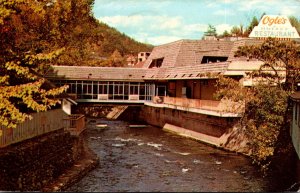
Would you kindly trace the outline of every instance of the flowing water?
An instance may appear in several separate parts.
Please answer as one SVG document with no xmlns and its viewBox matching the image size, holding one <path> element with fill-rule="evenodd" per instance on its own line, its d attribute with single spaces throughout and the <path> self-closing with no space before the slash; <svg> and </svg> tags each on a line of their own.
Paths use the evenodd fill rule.
<svg viewBox="0 0 300 193">
<path fill-rule="evenodd" d="M 175 135 L 164 131 L 160 128 L 150 126 L 138 128 L 130 128 L 128 122 L 120 121 L 112 121 L 101 119 L 89 119 L 87 127 L 86 138 L 90 147 L 100 157 L 100 163 L 98 167 L 92 171 L 80 181 L 67 190 L 70 191 L 93 192 L 136 192 L 140 191 L 147 192 L 161 191 L 166 192 L 189 192 L 193 191 L 200 192 L 244 192 L 279 191 L 280 186 L 271 177 L 263 178 L 257 167 L 253 166 L 248 158 L 239 154 L 227 152 L 193 140 Z"/>
</svg>

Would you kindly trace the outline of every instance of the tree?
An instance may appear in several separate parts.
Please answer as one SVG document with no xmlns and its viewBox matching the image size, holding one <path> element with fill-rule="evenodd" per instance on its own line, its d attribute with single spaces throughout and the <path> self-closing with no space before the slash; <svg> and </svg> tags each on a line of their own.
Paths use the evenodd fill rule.
<svg viewBox="0 0 300 193">
<path fill-rule="evenodd" d="M 244 32 L 243 25 L 239 25 L 241 26 L 234 26 L 231 30 L 231 34 L 234 36 L 239 37 L 243 37 L 244 36 Z"/>
<path fill-rule="evenodd" d="M 49 47 L 49 42 L 42 37 L 47 37 L 46 33 L 43 29 L 43 22 L 45 15 L 44 4 L 49 2 L 45 2 L 26 0 L 2 0 L 0 3 L 0 13 L 5 13 L 0 15 L 0 56 L 1 54 L 0 63 L 0 124 L 9 127 L 15 127 L 19 123 L 30 117 L 30 110 L 37 111 L 45 111 L 59 102 L 56 96 L 64 91 L 66 87 L 55 88 L 51 87 L 45 78 L 43 78 L 43 72 L 49 68 L 49 64 L 64 50 L 60 49 L 51 50 Z"/>
<path fill-rule="evenodd" d="M 230 33 L 226 30 L 225 30 L 222 35 L 224 37 L 230 37 Z"/>
<path fill-rule="evenodd" d="M 259 22 L 256 16 L 255 15 L 252 19 L 252 20 L 244 33 L 245 36 L 249 36 L 252 31 L 256 25 L 257 27 L 259 23 Z"/>
<path fill-rule="evenodd" d="M 217 36 L 217 34 L 215 26 L 214 26 L 210 24 L 208 24 L 208 28 L 206 32 L 204 32 L 204 35 L 207 36 Z"/>
<path fill-rule="evenodd" d="M 224 30 L 222 37 L 223 36 L 224 37 L 232 36 L 243 37 L 248 37 L 251 32 L 255 26 L 256 26 L 260 23 L 259 22 L 256 16 L 253 16 L 253 17 L 250 23 L 247 27 L 244 28 L 244 27 L 241 23 L 240 26 L 233 26 L 230 32 L 230 33 L 226 31 L 226 34 Z M 262 14 L 261 18 L 262 18 L 265 13 L 263 14 Z"/>
<path fill-rule="evenodd" d="M 290 16 L 289 19 L 292 26 L 295 27 L 298 33 L 299 35 L 300 33 L 300 20 L 298 19 L 294 16 Z"/>
<path fill-rule="evenodd" d="M 217 96 L 219 99 L 226 98 L 245 104 L 245 110 L 241 122 L 241 127 L 248 139 L 251 139 L 249 144 L 252 150 L 252 157 L 254 162 L 261 166 L 262 170 L 266 171 L 274 155 L 280 151 L 284 152 L 293 149 L 289 139 L 289 119 L 290 109 L 287 102 L 289 94 L 295 91 L 296 85 L 300 80 L 300 47 L 294 42 L 285 42 L 270 38 L 260 45 L 244 46 L 237 51 L 236 56 L 247 56 L 250 60 L 256 58 L 264 63 L 259 70 L 248 74 L 258 82 L 250 88 L 243 87 L 240 82 L 231 78 L 221 77 L 218 82 L 218 91 Z M 276 146 L 280 143 L 280 147 Z"/>
<path fill-rule="evenodd" d="M 109 60 L 111 66 L 116 67 L 124 66 L 124 61 L 125 61 L 124 59 L 118 50 L 116 49 L 110 57 Z"/>
</svg>

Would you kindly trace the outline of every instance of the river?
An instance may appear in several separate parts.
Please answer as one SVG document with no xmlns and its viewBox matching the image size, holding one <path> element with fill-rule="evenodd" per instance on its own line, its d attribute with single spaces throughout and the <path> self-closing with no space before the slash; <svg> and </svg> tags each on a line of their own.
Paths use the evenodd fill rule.
<svg viewBox="0 0 300 193">
<path fill-rule="evenodd" d="M 280 186 L 275 181 L 275 177 L 270 176 L 264 178 L 257 167 L 251 164 L 251 160 L 242 155 L 221 150 L 202 143 L 166 132 L 159 128 L 148 125 L 141 128 L 130 128 L 128 122 L 122 121 L 113 121 L 102 119 L 89 119 L 85 136 L 91 149 L 99 156 L 100 160 L 99 166 L 66 191 L 95 192 L 155 192 L 159 191 L 168 192 L 251 192 L 281 191 Z"/>
</svg>

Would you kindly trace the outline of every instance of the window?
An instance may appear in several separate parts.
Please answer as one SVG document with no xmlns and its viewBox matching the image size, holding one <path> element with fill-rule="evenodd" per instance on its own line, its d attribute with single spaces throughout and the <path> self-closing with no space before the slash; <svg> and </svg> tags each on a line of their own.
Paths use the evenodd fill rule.
<svg viewBox="0 0 300 193">
<path fill-rule="evenodd" d="M 157 59 L 153 59 L 149 67 L 150 68 L 157 68 L 161 67 L 163 62 L 164 58 L 159 58 Z"/>
<path fill-rule="evenodd" d="M 228 57 L 216 56 L 203 56 L 201 63 L 202 64 L 209 63 L 222 62 L 227 61 Z"/>
</svg>

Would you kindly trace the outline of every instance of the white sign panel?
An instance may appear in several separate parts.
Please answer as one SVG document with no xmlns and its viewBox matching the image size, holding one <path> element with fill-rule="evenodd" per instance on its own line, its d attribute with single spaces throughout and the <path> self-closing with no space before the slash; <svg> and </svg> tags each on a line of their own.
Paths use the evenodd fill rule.
<svg viewBox="0 0 300 193">
<path fill-rule="evenodd" d="M 264 15 L 257 27 L 256 25 L 250 34 L 249 37 L 260 38 L 272 37 L 277 38 L 300 38 L 298 34 L 296 28 L 291 25 L 289 20 L 288 17 L 284 16 L 272 15 Z"/>
</svg>

